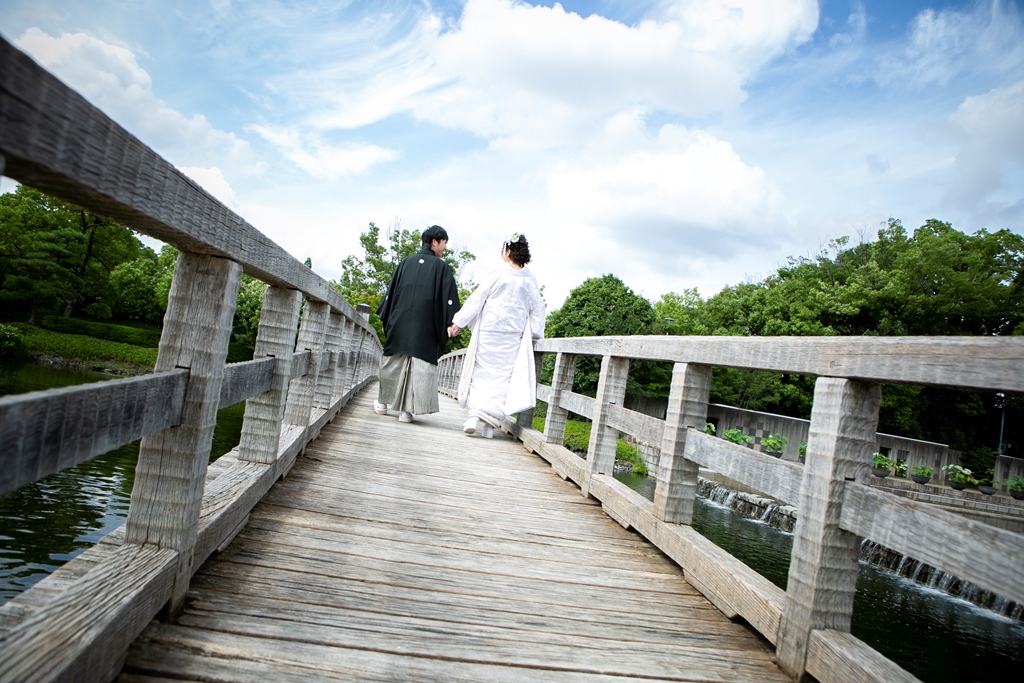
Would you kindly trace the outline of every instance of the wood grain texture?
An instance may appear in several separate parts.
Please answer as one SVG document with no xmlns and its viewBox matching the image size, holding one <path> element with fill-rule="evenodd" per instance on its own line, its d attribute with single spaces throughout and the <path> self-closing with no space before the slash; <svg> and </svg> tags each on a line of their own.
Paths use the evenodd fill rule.
<svg viewBox="0 0 1024 683">
<path fill-rule="evenodd" d="M 170 596 L 178 554 L 170 549 L 161 549 L 153 545 L 126 545 L 117 548 L 92 570 L 10 632 L 2 644 L 3 649 L 0 658 L 0 680 L 23 683 L 51 681 L 110 681 L 120 668 L 125 651 Z"/>
<path fill-rule="evenodd" d="M 219 403 L 220 408 L 230 406 L 269 390 L 273 379 L 275 362 L 273 358 L 264 358 L 256 360 L 229 364 L 225 367 L 224 377 L 222 382 Z"/>
<path fill-rule="evenodd" d="M 187 367 L 190 372 L 180 424 L 145 438 L 141 442 L 129 512 L 126 523 L 126 543 L 151 544 L 177 551 L 180 557 L 171 602 L 171 613 L 180 607 L 193 569 L 192 556 L 226 358 L 242 270 L 237 263 L 220 258 L 180 251 L 171 288 L 155 368 L 158 372 Z"/>
<path fill-rule="evenodd" d="M 866 481 L 868 464 L 875 445 L 881 392 L 878 385 L 828 377 L 816 380 L 804 474 L 798 503 L 799 515 L 794 531 L 794 541 L 788 577 L 785 608 L 780 626 L 778 653 L 780 666 L 794 677 L 803 676 L 811 631 L 821 628 L 849 633 L 858 574 L 859 540 L 856 535 L 839 527 L 845 485 L 848 479 Z"/>
<path fill-rule="evenodd" d="M 677 566 L 606 517 L 597 505 L 579 496 L 576 487 L 553 476 L 545 463 L 502 434 L 491 440 L 465 436 L 459 428 L 466 414 L 451 399 L 441 399 L 441 413 L 420 417 L 410 426 L 372 412 L 373 389 L 358 396 L 308 447 L 291 475 L 273 486 L 233 542 L 207 562 L 194 579 L 189 603 L 176 625 L 152 624 L 128 651 L 121 680 L 126 683 L 141 675 L 173 679 L 268 680 L 600 681 L 659 680 L 720 681 L 787 681 L 772 661 L 772 653 L 745 625 L 729 621 L 688 584 Z M 380 448 L 366 449 L 367 434 L 373 434 Z"/>
<path fill-rule="evenodd" d="M 612 474 L 614 465 L 619 432 L 608 424 L 611 403 L 621 405 L 624 400 L 630 362 L 628 358 L 605 356 L 602 360 L 602 364 L 594 403 L 595 407 L 587 454 L 588 478 L 581 487 L 581 493 L 587 497 L 589 490 L 589 478 L 596 474 Z"/>
<path fill-rule="evenodd" d="M 846 482 L 840 522 L 842 528 L 972 583 L 1001 597 L 1019 603 L 1024 603 L 1024 536 L 967 518 L 957 513 L 928 504 L 902 498 L 857 482 Z"/>
<path fill-rule="evenodd" d="M 691 523 L 697 488 L 698 465 L 686 455 L 689 427 L 696 427 L 702 431 L 706 420 L 711 382 L 711 367 L 686 363 L 674 364 L 669 398 L 660 446 L 661 450 L 658 466 L 658 477 L 653 506 L 656 516 L 661 520 L 672 523 L 687 524 Z"/>
<path fill-rule="evenodd" d="M 238 450 L 240 460 L 268 464 L 274 462 L 277 458 L 288 387 L 292 374 L 293 353 L 302 295 L 298 290 L 271 286 L 265 289 L 254 353 L 254 357 L 274 360 L 273 371 L 270 383 L 265 392 L 249 399 L 246 404 Z"/>
<path fill-rule="evenodd" d="M 309 350 L 293 352 L 290 363 L 290 379 L 295 379 L 307 375 L 310 370 L 310 360 L 311 354 Z"/>
<path fill-rule="evenodd" d="M 821 683 L 919 683 L 917 678 L 855 637 L 848 633 L 833 630 L 816 630 L 811 633 L 806 670 Z"/>
<path fill-rule="evenodd" d="M 792 505 L 798 504 L 804 469 L 802 465 L 759 453 L 748 448 L 704 433 L 692 428 L 688 436 L 685 453 L 687 459 L 782 502 Z"/>
<path fill-rule="evenodd" d="M 584 395 L 569 391 L 563 391 L 560 395 L 557 402 L 558 406 L 578 415 L 592 419 L 596 411 L 596 406 L 595 399 Z"/>
<path fill-rule="evenodd" d="M 877 382 L 907 383 L 966 388 L 1024 392 L 1024 337 L 697 337 L 650 336 L 602 337 L 541 339 L 535 342 L 535 350 L 547 353 L 565 352 L 586 355 L 614 355 L 632 358 L 767 370 L 776 372 L 838 377 Z"/>
<path fill-rule="evenodd" d="M 309 353 L 308 371 L 303 376 L 293 379 L 289 387 L 284 419 L 288 424 L 304 426 L 309 424 L 319 372 L 320 360 L 324 345 L 328 318 L 330 311 L 329 307 L 321 303 L 307 300 L 304 307 L 295 350 Z"/>
<path fill-rule="evenodd" d="M 0 150 L 6 158 L 5 175 L 187 251 L 231 259 L 242 264 L 245 272 L 267 283 L 298 289 L 314 300 L 326 302 L 365 329 L 370 324 L 351 307 L 330 284 L 203 190 L 200 186 L 8 42 L 0 38 Z"/>
<path fill-rule="evenodd" d="M 314 407 L 326 410 L 334 403 L 335 376 L 338 365 L 338 359 L 341 350 L 342 324 L 343 317 L 337 314 L 329 312 L 325 338 L 323 360 L 315 390 L 313 403 Z"/>
<path fill-rule="evenodd" d="M 20 486 L 79 463 L 179 423 L 188 379 L 188 370 L 179 369 L 148 375 L 0 397 L 0 494 L 9 492 Z"/>
<path fill-rule="evenodd" d="M 662 441 L 665 423 L 663 420 L 614 404 L 609 406 L 607 424 L 618 431 L 634 437 L 645 443 L 659 447 Z"/>
<path fill-rule="evenodd" d="M 561 445 L 564 441 L 564 434 L 568 413 L 563 401 L 571 392 L 575 369 L 576 355 L 560 353 L 556 356 L 550 391 L 546 399 L 549 404 L 545 423 L 544 438 L 547 443 Z"/>
</svg>

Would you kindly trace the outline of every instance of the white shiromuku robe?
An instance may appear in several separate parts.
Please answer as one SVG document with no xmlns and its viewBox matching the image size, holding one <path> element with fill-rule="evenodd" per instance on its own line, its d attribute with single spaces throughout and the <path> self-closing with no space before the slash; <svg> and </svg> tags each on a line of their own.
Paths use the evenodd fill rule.
<svg viewBox="0 0 1024 683">
<path fill-rule="evenodd" d="M 469 296 L 452 321 L 460 327 L 469 327 L 472 334 L 463 367 L 458 393 L 460 405 L 474 412 L 483 413 L 499 421 L 510 415 L 533 408 L 536 401 L 536 375 L 532 339 L 544 337 L 545 308 L 536 280 L 528 268 L 516 269 L 505 262 L 500 267 L 484 278 L 477 289 Z"/>
</svg>

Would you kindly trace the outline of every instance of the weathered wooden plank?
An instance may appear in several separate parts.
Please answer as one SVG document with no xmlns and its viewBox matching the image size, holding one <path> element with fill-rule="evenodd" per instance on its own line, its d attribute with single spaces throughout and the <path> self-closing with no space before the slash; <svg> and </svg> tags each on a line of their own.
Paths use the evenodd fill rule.
<svg viewBox="0 0 1024 683">
<path fill-rule="evenodd" d="M 132 544 L 119 547 L 97 566 L 11 631 L 3 643 L 3 655 L 0 659 L 0 680 L 29 683 L 47 681 L 106 681 L 112 679 L 120 667 L 125 651 L 170 596 L 178 555 L 175 551 L 154 546 Z"/>
<path fill-rule="evenodd" d="M 711 367 L 677 362 L 674 367 L 662 438 L 659 443 L 661 450 L 658 466 L 658 477 L 653 506 L 655 515 L 664 522 L 687 524 L 691 523 L 698 482 L 698 465 L 686 456 L 686 447 L 690 438 L 688 427 L 697 427 L 702 430 L 706 419 L 711 381 Z"/>
<path fill-rule="evenodd" d="M 595 412 L 595 399 L 590 397 L 566 390 L 563 390 L 559 396 L 557 401 L 558 407 L 565 409 L 578 415 L 592 419 Z"/>
<path fill-rule="evenodd" d="M 180 555 L 172 596 L 171 613 L 180 608 L 193 569 L 192 556 L 217 412 L 234 311 L 242 272 L 238 264 L 224 259 L 181 251 L 177 261 L 155 367 L 156 372 L 188 367 L 190 373 L 180 424 L 142 439 L 126 528 L 126 543 L 153 544 L 177 551 Z"/>
<path fill-rule="evenodd" d="M 311 354 L 309 350 L 296 351 L 292 356 L 291 361 L 291 379 L 295 379 L 307 375 L 310 369 L 310 360 Z"/>
<path fill-rule="evenodd" d="M 181 250 L 235 260 L 243 265 L 245 272 L 268 283 L 298 289 L 314 300 L 324 301 L 366 330 L 369 326 L 330 284 L 206 192 L 201 187 L 8 42 L 0 38 L 0 151 L 6 159 L 5 175 L 173 245 Z"/>
<path fill-rule="evenodd" d="M 1024 536 L 964 517 L 954 512 L 873 489 L 865 484 L 849 482 L 845 485 L 840 522 L 842 528 L 968 581 L 1011 601 L 1024 603 Z"/>
<path fill-rule="evenodd" d="M 0 493 L 5 493 L 23 485 L 174 425 L 180 420 L 188 377 L 188 370 L 178 369 L 149 375 L 0 397 Z M 77 428 L 82 424 L 83 415 L 90 415 L 93 428 L 86 431 Z"/>
<path fill-rule="evenodd" d="M 255 358 L 266 358 L 274 361 L 270 383 L 264 393 L 247 400 L 238 450 L 240 460 L 252 462 L 271 463 L 277 459 L 288 386 L 295 357 L 293 350 L 301 303 L 301 292 L 274 286 L 265 289 L 254 353 Z"/>
<path fill-rule="evenodd" d="M 614 355 L 632 358 L 767 370 L 776 372 L 838 377 L 877 382 L 906 383 L 967 388 L 982 390 L 1024 391 L 1024 337 L 793 337 L 603 336 L 575 338 L 551 338 L 534 341 L 535 350 L 547 353 L 563 352 L 584 355 Z"/>
<path fill-rule="evenodd" d="M 274 358 L 262 358 L 245 362 L 228 364 L 225 368 L 219 403 L 220 408 L 230 406 L 267 391 L 270 387 L 274 372 Z"/>
<path fill-rule="evenodd" d="M 875 446 L 881 392 L 878 385 L 824 376 L 816 381 L 806 459 L 798 503 L 799 515 L 794 531 L 793 551 L 788 576 L 785 607 L 780 625 L 778 651 L 779 665 L 794 677 L 801 677 L 805 670 L 806 655 L 811 631 L 821 629 L 849 632 L 858 575 L 859 541 L 856 535 L 840 528 L 840 516 L 845 482 L 850 479 L 866 480 L 868 463 Z"/>
<path fill-rule="evenodd" d="M 619 433 L 607 423 L 611 404 L 619 404 L 624 400 L 630 362 L 628 358 L 605 356 L 602 360 L 600 375 L 594 403 L 593 420 L 587 454 L 587 478 L 581 486 L 581 494 L 588 496 L 590 478 L 597 474 L 611 474 L 613 470 Z"/>
<path fill-rule="evenodd" d="M 832 630 L 816 630 L 811 632 L 807 661 L 807 671 L 821 683 L 919 683 L 917 678 L 849 633 Z"/>
<path fill-rule="evenodd" d="M 538 400 L 543 402 L 550 403 L 552 395 L 552 389 L 549 385 L 538 384 L 537 389 L 537 396 Z"/>
<path fill-rule="evenodd" d="M 740 615 L 772 643 L 776 643 L 785 594 L 782 590 L 687 525 L 679 525 L 663 522 L 654 515 L 653 504 L 612 477 L 603 475 L 592 478 L 591 494 L 683 568 L 686 579 L 729 617 Z"/>
<path fill-rule="evenodd" d="M 791 505 L 797 505 L 805 466 L 779 459 L 704 433 L 691 428 L 688 438 L 685 452 L 686 458 L 704 467 L 761 492 L 768 496 Z"/>
<path fill-rule="evenodd" d="M 662 440 L 665 424 L 663 420 L 656 418 L 628 409 L 616 404 L 608 405 L 608 416 L 607 423 L 609 427 L 630 435 L 645 443 L 660 446 Z"/>
<path fill-rule="evenodd" d="M 285 423 L 304 426 L 309 425 L 325 338 L 330 309 L 326 304 L 307 300 L 302 313 L 302 318 L 296 342 L 296 350 L 309 352 L 308 370 L 304 375 L 293 380 L 289 386 L 284 418 Z"/>
</svg>

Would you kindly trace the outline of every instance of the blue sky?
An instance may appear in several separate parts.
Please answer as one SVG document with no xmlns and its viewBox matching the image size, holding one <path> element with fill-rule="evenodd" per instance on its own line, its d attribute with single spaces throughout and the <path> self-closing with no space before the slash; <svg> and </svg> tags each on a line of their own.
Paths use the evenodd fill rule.
<svg viewBox="0 0 1024 683">
<path fill-rule="evenodd" d="M 466 276 L 478 276 L 496 265 L 501 239 L 515 230 L 528 235 L 534 254 L 533 268 L 552 308 L 587 277 L 613 272 L 649 299 L 694 286 L 709 297 L 725 286 L 765 276 L 789 256 L 812 255 L 838 236 L 869 240 L 890 216 L 913 228 L 934 217 L 967 231 L 1024 228 L 1024 23 L 1019 2 L 945 2 L 765 0 L 526 2 L 512 0 L 420 1 L 312 1 L 0 0 L 0 32 L 301 260 L 310 256 L 318 274 L 333 279 L 369 222 L 420 229 L 435 223 L 447 227 L 453 244 L 478 254 Z"/>
</svg>

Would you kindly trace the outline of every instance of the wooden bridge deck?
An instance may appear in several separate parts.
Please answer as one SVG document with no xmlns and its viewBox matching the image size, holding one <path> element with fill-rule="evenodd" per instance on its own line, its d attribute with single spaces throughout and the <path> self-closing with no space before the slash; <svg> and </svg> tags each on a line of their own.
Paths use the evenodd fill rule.
<svg viewBox="0 0 1024 683">
<path fill-rule="evenodd" d="M 452 399 L 441 397 L 441 412 L 408 425 L 372 412 L 373 384 L 352 401 L 307 449 L 288 478 L 278 483 L 251 514 L 249 524 L 224 552 L 210 559 L 194 578 L 184 612 L 174 626 L 153 622 L 129 650 L 119 681 L 126 683 L 161 680 L 250 681 L 373 680 L 404 681 L 789 681 L 776 665 L 770 645 L 744 624 L 731 622 L 684 580 L 680 569 L 640 537 L 622 528 L 541 460 L 506 435 L 487 440 L 460 433 L 464 413 Z"/>
</svg>

